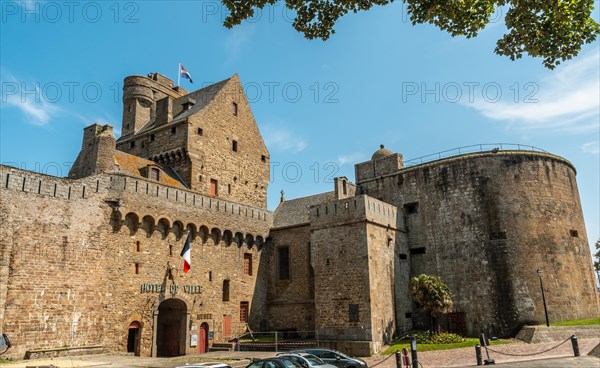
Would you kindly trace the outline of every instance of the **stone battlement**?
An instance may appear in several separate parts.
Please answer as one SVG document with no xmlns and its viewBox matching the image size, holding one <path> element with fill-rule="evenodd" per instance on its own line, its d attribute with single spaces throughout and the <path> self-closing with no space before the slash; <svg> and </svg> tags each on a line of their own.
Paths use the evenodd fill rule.
<svg viewBox="0 0 600 368">
<path fill-rule="evenodd" d="M 311 207 L 310 212 L 310 221 L 317 226 L 326 226 L 333 225 L 337 223 L 345 223 L 359 221 L 368 221 L 393 228 L 397 228 L 398 218 L 398 211 L 396 207 L 392 205 L 366 195 L 360 195 L 354 197 L 331 201 Z"/>
<path fill-rule="evenodd" d="M 260 220 L 268 223 L 272 222 L 272 213 L 266 210 L 199 194 L 195 192 L 156 183 L 152 181 L 120 174 L 103 174 L 75 180 L 50 176 L 3 165 L 0 165 L 0 176 L 1 190 L 13 190 L 68 200 L 73 200 L 79 198 L 86 199 L 98 193 L 109 197 L 125 193 L 165 200 L 181 205 L 201 208 L 211 211 L 220 211 L 231 215 Z"/>
</svg>

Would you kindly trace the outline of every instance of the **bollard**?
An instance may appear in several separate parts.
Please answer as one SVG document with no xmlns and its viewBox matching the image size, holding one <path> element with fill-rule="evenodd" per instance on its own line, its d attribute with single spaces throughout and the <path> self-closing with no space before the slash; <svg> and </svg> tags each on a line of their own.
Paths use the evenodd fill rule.
<svg viewBox="0 0 600 368">
<path fill-rule="evenodd" d="M 409 367 L 411 366 L 408 349 L 407 348 L 403 348 L 402 351 L 402 360 L 403 364 L 407 367 Z"/>
<path fill-rule="evenodd" d="M 410 342 L 411 348 L 411 356 L 412 360 L 411 367 L 415 368 L 418 367 L 419 363 L 418 360 L 416 342 L 416 337 L 411 337 L 411 344 Z"/>
<path fill-rule="evenodd" d="M 400 351 L 396 351 L 395 355 L 396 363 L 396 367 L 398 368 L 402 368 L 402 362 L 401 355 Z"/>
<path fill-rule="evenodd" d="M 571 336 L 571 341 L 575 357 L 579 357 L 580 355 L 580 353 L 577 339 L 578 338 L 574 335 Z"/>
<path fill-rule="evenodd" d="M 476 357 L 476 361 L 478 366 L 483 365 L 483 360 L 482 356 L 481 347 L 478 343 L 475 347 Z"/>
</svg>

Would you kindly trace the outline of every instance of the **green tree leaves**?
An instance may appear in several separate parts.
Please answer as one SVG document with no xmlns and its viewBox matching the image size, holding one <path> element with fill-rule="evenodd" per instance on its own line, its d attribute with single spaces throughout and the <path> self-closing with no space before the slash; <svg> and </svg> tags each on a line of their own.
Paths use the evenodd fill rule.
<svg viewBox="0 0 600 368">
<path fill-rule="evenodd" d="M 505 20 L 508 31 L 497 43 L 495 50 L 496 54 L 508 56 L 512 61 L 521 58 L 525 54 L 542 58 L 545 66 L 552 69 L 562 61 L 570 59 L 578 54 L 584 44 L 593 42 L 600 31 L 600 27 L 591 17 L 594 4 L 594 0 L 555 0 L 551 1 L 529 0 L 404 0 L 407 5 L 407 10 L 413 24 L 431 23 L 454 36 L 475 37 L 490 21 L 492 14 L 500 7 L 507 5 L 508 9 Z M 296 13 L 292 26 L 308 39 L 318 39 L 326 40 L 335 33 L 334 26 L 340 18 L 350 12 L 355 13 L 368 10 L 374 6 L 389 5 L 394 0 L 285 0 L 285 6 Z M 273 5 L 280 0 L 221 0 L 230 12 L 223 25 L 230 28 L 253 16 L 255 9 L 261 9 L 268 5 Z"/>
<path fill-rule="evenodd" d="M 433 318 L 434 323 L 433 330 L 436 330 L 435 322 L 441 315 L 452 311 L 453 304 L 452 299 L 452 295 L 447 285 L 442 282 L 441 281 L 440 277 L 426 274 L 422 274 L 412 278 L 410 284 L 410 291 L 416 301 L 424 311 L 431 315 Z"/>
</svg>

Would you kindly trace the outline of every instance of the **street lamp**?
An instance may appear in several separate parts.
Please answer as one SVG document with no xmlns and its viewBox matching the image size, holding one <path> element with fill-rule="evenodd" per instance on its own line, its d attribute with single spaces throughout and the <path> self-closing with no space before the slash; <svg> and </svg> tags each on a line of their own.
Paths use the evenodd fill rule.
<svg viewBox="0 0 600 368">
<path fill-rule="evenodd" d="M 539 267 L 536 271 L 539 277 L 540 281 L 540 285 L 542 296 L 542 297 L 544 308 L 546 323 L 547 327 L 549 327 L 549 321 L 547 307 L 545 297 L 543 284 L 542 277 L 542 272 L 543 272 Z"/>
</svg>

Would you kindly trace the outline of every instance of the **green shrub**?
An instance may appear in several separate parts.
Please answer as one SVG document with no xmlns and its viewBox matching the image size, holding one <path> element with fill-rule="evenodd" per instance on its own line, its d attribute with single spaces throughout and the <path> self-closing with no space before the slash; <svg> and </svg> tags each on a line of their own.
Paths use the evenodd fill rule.
<svg viewBox="0 0 600 368">
<path fill-rule="evenodd" d="M 448 344 L 464 342 L 466 340 L 462 336 L 452 333 L 445 332 L 441 332 L 436 334 L 432 334 L 428 331 L 423 332 L 409 336 L 409 338 L 415 336 L 417 344 Z"/>
</svg>

